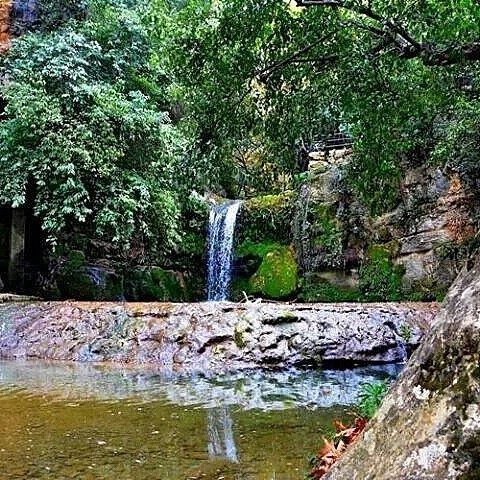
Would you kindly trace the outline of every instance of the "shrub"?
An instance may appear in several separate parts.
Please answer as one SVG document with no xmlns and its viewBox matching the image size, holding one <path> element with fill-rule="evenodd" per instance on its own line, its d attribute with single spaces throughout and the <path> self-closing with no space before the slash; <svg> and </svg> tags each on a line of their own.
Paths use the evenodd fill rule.
<svg viewBox="0 0 480 480">
<path fill-rule="evenodd" d="M 368 259 L 361 267 L 359 273 L 360 280 L 359 285 L 360 290 L 368 301 L 398 301 L 402 299 L 404 295 L 402 280 L 405 273 L 404 267 L 400 265 L 394 265 L 391 259 L 391 255 L 388 249 L 384 246 L 375 245 L 369 248 Z"/>
</svg>

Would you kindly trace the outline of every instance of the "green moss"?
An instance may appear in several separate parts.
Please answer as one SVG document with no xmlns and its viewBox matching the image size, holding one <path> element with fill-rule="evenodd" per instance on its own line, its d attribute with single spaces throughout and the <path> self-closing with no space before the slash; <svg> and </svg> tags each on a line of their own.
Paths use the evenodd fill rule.
<svg viewBox="0 0 480 480">
<path fill-rule="evenodd" d="M 317 281 L 310 279 L 302 279 L 301 284 L 301 292 L 299 295 L 299 300 L 306 302 L 323 302 L 327 303 L 348 302 L 357 302 L 365 300 L 361 292 L 357 289 L 350 287 L 341 287 L 330 283 L 324 280 Z"/>
<path fill-rule="evenodd" d="M 126 295 L 129 300 L 140 301 L 184 301 L 188 299 L 188 292 L 184 281 L 181 275 L 177 272 L 170 271 L 155 267 L 144 267 L 135 269 L 127 275 L 126 284 Z"/>
<path fill-rule="evenodd" d="M 319 260 L 322 268 L 339 268 L 342 264 L 342 257 L 346 235 L 347 227 L 337 215 L 337 204 L 319 202 L 313 199 L 301 207 L 303 211 L 302 215 L 301 224 L 297 224 L 297 229 L 296 234 L 301 236 L 297 240 L 307 239 Z"/>
<path fill-rule="evenodd" d="M 242 349 L 246 346 L 246 342 L 244 338 L 244 332 L 238 331 L 240 330 L 235 330 L 234 335 L 234 339 L 235 343 L 239 349 Z"/>
<path fill-rule="evenodd" d="M 262 259 L 269 253 L 275 250 L 279 247 L 278 243 L 270 241 L 265 241 L 256 243 L 246 239 L 243 243 L 238 246 L 236 250 L 236 254 L 238 257 L 253 256 L 258 257 Z"/>
<path fill-rule="evenodd" d="M 397 301 L 402 299 L 405 295 L 402 280 L 405 273 L 404 267 L 400 265 L 394 265 L 392 261 L 392 245 L 374 245 L 369 248 L 367 255 L 367 260 L 360 269 L 359 274 L 360 280 L 359 284 L 360 290 L 368 301 Z"/>
<path fill-rule="evenodd" d="M 337 259 L 339 259 L 343 250 L 343 237 L 344 235 L 342 225 L 338 218 L 336 218 L 335 213 L 332 209 L 332 207 L 324 204 L 320 204 L 315 206 L 315 216 L 314 229 L 317 231 L 313 242 L 319 247 L 321 247 L 324 253 L 323 256 L 326 262 L 331 265 L 335 265 Z"/>
<path fill-rule="evenodd" d="M 292 192 L 286 192 L 279 195 L 269 195 L 253 198 L 246 201 L 241 212 L 239 225 L 240 241 L 248 240 L 255 243 L 263 242 L 267 239 L 279 242 L 289 243 L 291 239 L 291 227 L 294 211 L 295 194 Z"/>
<path fill-rule="evenodd" d="M 297 290 L 298 274 L 298 268 L 293 249 L 289 247 L 279 245 L 274 249 L 268 252 L 265 256 L 258 270 L 249 281 L 249 285 L 251 293 L 257 293 L 272 299 L 278 299 L 285 298 L 292 295 Z"/>
</svg>

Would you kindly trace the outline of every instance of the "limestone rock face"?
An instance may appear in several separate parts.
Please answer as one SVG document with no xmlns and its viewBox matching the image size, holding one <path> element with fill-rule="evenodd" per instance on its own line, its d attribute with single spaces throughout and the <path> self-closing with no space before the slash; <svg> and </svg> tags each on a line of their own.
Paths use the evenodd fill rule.
<svg viewBox="0 0 480 480">
<path fill-rule="evenodd" d="M 408 351 L 417 346 L 424 329 L 430 322 L 438 307 L 434 304 L 377 304 L 297 305 L 258 303 L 242 305 L 227 303 L 167 304 L 163 303 L 133 304 L 51 302 L 30 304 L 0 305 L 0 356 L 11 358 L 31 358 L 82 361 L 110 361 L 152 364 L 167 372 L 233 371 L 248 368 L 276 368 L 332 362 L 355 363 L 391 363 L 405 361 Z"/>
<path fill-rule="evenodd" d="M 480 256 L 476 262 L 468 265 L 453 285 L 433 325 L 392 390 L 387 396 L 381 408 L 360 440 L 353 446 L 325 478 L 329 480 L 385 480 L 395 478 L 404 480 L 451 479 L 473 480 L 480 478 Z"/>
<path fill-rule="evenodd" d="M 457 273 L 454 262 L 448 259 L 447 250 L 463 244 L 475 234 L 474 220 L 476 195 L 455 172 L 447 176 L 439 170 L 423 166 L 407 171 L 402 187 L 403 197 L 402 205 L 395 211 L 381 217 L 373 223 L 372 231 L 383 229 L 388 231 L 391 239 L 398 243 L 398 255 L 396 262 L 404 266 L 406 270 L 404 281 L 408 284 L 424 281 L 428 279 L 434 280 L 437 284 L 447 286 L 452 283 Z"/>
</svg>

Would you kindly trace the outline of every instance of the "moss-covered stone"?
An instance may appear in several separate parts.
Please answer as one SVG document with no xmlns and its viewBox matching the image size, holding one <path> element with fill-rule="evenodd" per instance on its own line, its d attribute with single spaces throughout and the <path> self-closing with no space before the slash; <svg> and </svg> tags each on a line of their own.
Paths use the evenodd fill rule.
<svg viewBox="0 0 480 480">
<path fill-rule="evenodd" d="M 280 299 L 288 297 L 294 294 L 297 290 L 298 276 L 298 268 L 294 252 L 291 247 L 281 246 L 277 246 L 276 248 L 269 251 L 265 256 L 258 270 L 251 278 L 249 282 L 250 291 L 272 299 Z"/>
<path fill-rule="evenodd" d="M 125 293 L 127 299 L 137 301 L 184 301 L 189 299 L 187 287 L 182 274 L 178 272 L 163 269 L 156 266 L 144 267 L 134 269 L 127 275 Z"/>
<path fill-rule="evenodd" d="M 55 283 L 55 292 L 54 297 L 58 295 L 62 298 L 66 298 L 80 300 L 117 300 L 123 296 L 123 277 L 110 268 L 100 265 L 87 265 L 86 258 L 84 252 L 79 250 L 72 250 L 64 260 L 60 262 L 60 266 Z"/>
<path fill-rule="evenodd" d="M 257 197 L 245 201 L 238 221 L 240 242 L 247 240 L 258 243 L 268 240 L 279 242 L 290 242 L 291 238 L 291 227 L 293 219 L 295 198 L 294 192 L 286 192 L 278 195 L 269 195 Z"/>
</svg>

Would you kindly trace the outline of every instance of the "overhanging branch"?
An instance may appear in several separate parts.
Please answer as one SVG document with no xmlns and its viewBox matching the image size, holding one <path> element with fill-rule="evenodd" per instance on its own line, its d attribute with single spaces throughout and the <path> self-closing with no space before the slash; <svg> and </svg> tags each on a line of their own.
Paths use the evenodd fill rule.
<svg viewBox="0 0 480 480">
<path fill-rule="evenodd" d="M 297 5 L 303 7 L 310 7 L 315 6 L 320 7 L 346 10 L 377 23 L 378 26 L 374 26 L 367 22 L 363 23 L 354 20 L 349 22 L 353 26 L 368 31 L 374 35 L 385 39 L 390 38 L 395 46 L 396 53 L 402 58 L 408 59 L 419 58 L 426 66 L 444 66 L 469 61 L 480 61 L 480 41 L 475 41 L 465 44 L 455 44 L 443 46 L 430 42 L 421 42 L 416 40 L 405 27 L 377 13 L 369 6 L 363 4 L 345 0 L 296 0 Z"/>
</svg>

